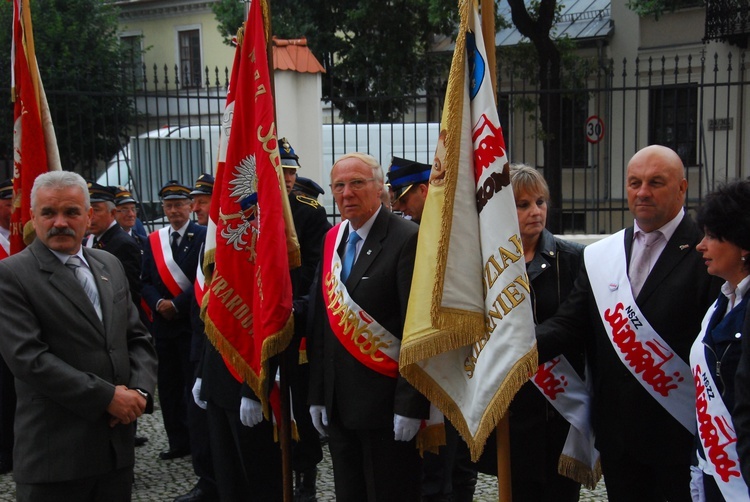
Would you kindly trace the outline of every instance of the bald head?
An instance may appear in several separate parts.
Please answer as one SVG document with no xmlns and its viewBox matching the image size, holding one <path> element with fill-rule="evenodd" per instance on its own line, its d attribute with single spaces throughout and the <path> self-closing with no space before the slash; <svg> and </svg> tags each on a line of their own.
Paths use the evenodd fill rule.
<svg viewBox="0 0 750 502">
<path fill-rule="evenodd" d="M 684 205 L 687 183 L 683 164 L 678 154 L 669 148 L 658 145 L 651 145 L 640 150 L 632 157 L 627 167 L 626 183 L 629 209 L 633 214 L 640 228 L 647 232 L 661 228 L 678 214 Z"/>
</svg>

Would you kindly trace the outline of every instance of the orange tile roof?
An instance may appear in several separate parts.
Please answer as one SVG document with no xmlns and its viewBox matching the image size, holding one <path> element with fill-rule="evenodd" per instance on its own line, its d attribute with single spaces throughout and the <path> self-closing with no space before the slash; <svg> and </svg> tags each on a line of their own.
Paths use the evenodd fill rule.
<svg viewBox="0 0 750 502">
<path fill-rule="evenodd" d="M 272 49 L 274 69 L 294 71 L 302 73 L 325 73 L 325 70 L 307 46 L 307 41 L 305 37 L 297 39 L 278 39 L 273 36 L 273 45 Z"/>
</svg>

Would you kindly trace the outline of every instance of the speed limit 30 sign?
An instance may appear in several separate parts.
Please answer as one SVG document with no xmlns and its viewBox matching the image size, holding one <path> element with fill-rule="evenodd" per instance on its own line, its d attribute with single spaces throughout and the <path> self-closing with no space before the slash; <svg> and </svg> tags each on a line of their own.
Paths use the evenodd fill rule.
<svg viewBox="0 0 750 502">
<path fill-rule="evenodd" d="M 594 115 L 595 116 L 591 116 L 586 120 L 585 129 L 586 140 L 590 143 L 595 144 L 599 142 L 603 139 L 605 131 L 604 125 L 603 121 L 599 117 Z"/>
</svg>

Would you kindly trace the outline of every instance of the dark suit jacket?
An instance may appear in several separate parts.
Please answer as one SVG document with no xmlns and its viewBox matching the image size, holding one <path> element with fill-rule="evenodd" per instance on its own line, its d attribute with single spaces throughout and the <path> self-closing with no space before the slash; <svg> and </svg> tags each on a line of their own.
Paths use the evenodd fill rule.
<svg viewBox="0 0 750 502">
<path fill-rule="evenodd" d="M 143 297 L 153 313 L 152 331 L 157 338 L 170 338 L 180 336 L 190 337 L 192 332 L 190 316 L 191 316 L 191 303 L 195 301 L 193 283 L 195 279 L 200 252 L 206 236 L 206 227 L 191 221 L 181 241 L 178 254 L 174 257 L 177 264 L 191 283 L 189 288 L 173 298 L 163 281 L 157 270 L 149 240 L 145 242 L 142 278 L 143 284 Z M 156 304 L 162 298 L 171 299 L 178 311 L 178 317 L 169 322 L 156 312 Z"/>
<path fill-rule="evenodd" d="M 555 315 L 536 328 L 540 362 L 545 361 L 567 350 L 585 345 L 592 372 L 594 389 L 592 417 L 598 450 L 603 454 L 619 455 L 626 452 L 652 466 L 688 464 L 694 437 L 653 399 L 620 361 L 607 336 L 598 313 L 584 263 L 571 294 Z M 652 326 L 677 354 L 687 363 L 691 346 L 699 332 L 704 314 L 719 293 L 720 281 L 708 275 L 700 254 L 694 250 L 703 235 L 689 216 L 685 216 L 659 257 L 636 299 L 637 304 Z M 633 228 L 628 228 L 623 243 L 629 262 L 632 245 Z"/>
<path fill-rule="evenodd" d="M 142 253 L 135 239 L 130 237 L 119 225 L 115 224 L 103 233 L 94 247 L 98 249 L 102 249 L 116 256 L 123 265 L 130 286 L 131 298 L 136 306 L 139 305 L 141 297 L 141 273 Z"/>
<path fill-rule="evenodd" d="M 57 482 L 102 474 L 134 464 L 134 424 L 109 427 L 109 416 L 106 410 L 112 399 L 116 385 L 139 388 L 152 395 L 155 389 L 157 360 L 151 337 L 139 321 L 137 311 L 131 300 L 124 269 L 118 259 L 104 251 L 84 248 L 83 252 L 93 274 L 99 293 L 103 317 L 100 321 L 83 288 L 68 268 L 37 239 L 27 249 L 0 262 L 0 309 L 4 317 L 0 327 L 0 350 L 16 378 L 17 403 L 14 460 L 14 478 L 19 483 Z"/>
<path fill-rule="evenodd" d="M 743 479 L 750 487 L 750 307 L 746 312 L 742 331 L 742 349 L 735 379 L 735 405 L 731 415 L 737 436 L 737 447 Z"/>
<path fill-rule="evenodd" d="M 322 292 L 319 288 L 315 293 L 318 297 L 315 302 L 317 320 L 313 325 L 308 352 L 311 373 L 309 403 L 318 405 L 325 404 L 329 417 L 334 412 L 344 426 L 351 429 L 366 429 L 392 427 L 394 413 L 411 418 L 428 418 L 429 402 L 400 376 L 395 380 L 365 367 L 346 351 L 332 332 L 323 307 Z M 396 337 L 401 338 L 409 295 L 416 249 L 418 226 L 382 208 L 373 225 L 345 284 L 352 298 L 367 312 Z M 318 284 L 325 283 L 320 277 Z"/>
</svg>

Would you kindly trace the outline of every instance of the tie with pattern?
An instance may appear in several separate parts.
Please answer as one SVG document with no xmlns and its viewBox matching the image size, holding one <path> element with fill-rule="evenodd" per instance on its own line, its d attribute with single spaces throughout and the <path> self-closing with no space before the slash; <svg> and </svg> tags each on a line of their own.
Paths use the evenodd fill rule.
<svg viewBox="0 0 750 502">
<path fill-rule="evenodd" d="M 65 265 L 72 271 L 78 280 L 95 309 L 100 320 L 102 319 L 101 306 L 100 307 L 99 295 L 96 287 L 91 277 L 90 279 L 83 269 L 84 266 L 81 260 L 78 256 L 71 256 L 67 261 Z"/>
<path fill-rule="evenodd" d="M 648 233 L 640 232 L 637 238 L 641 239 L 641 245 L 638 253 L 634 252 L 633 256 L 631 256 L 631 262 L 629 270 L 629 275 L 634 298 L 636 299 L 651 270 L 651 260 L 657 258 L 653 256 L 653 249 L 656 243 L 662 238 L 663 234 L 659 230 Z"/>
<path fill-rule="evenodd" d="M 356 244 L 361 238 L 356 231 L 352 231 L 349 236 L 349 238 L 342 266 L 341 279 L 344 283 L 348 277 L 352 267 L 355 260 L 356 252 Z"/>
</svg>

